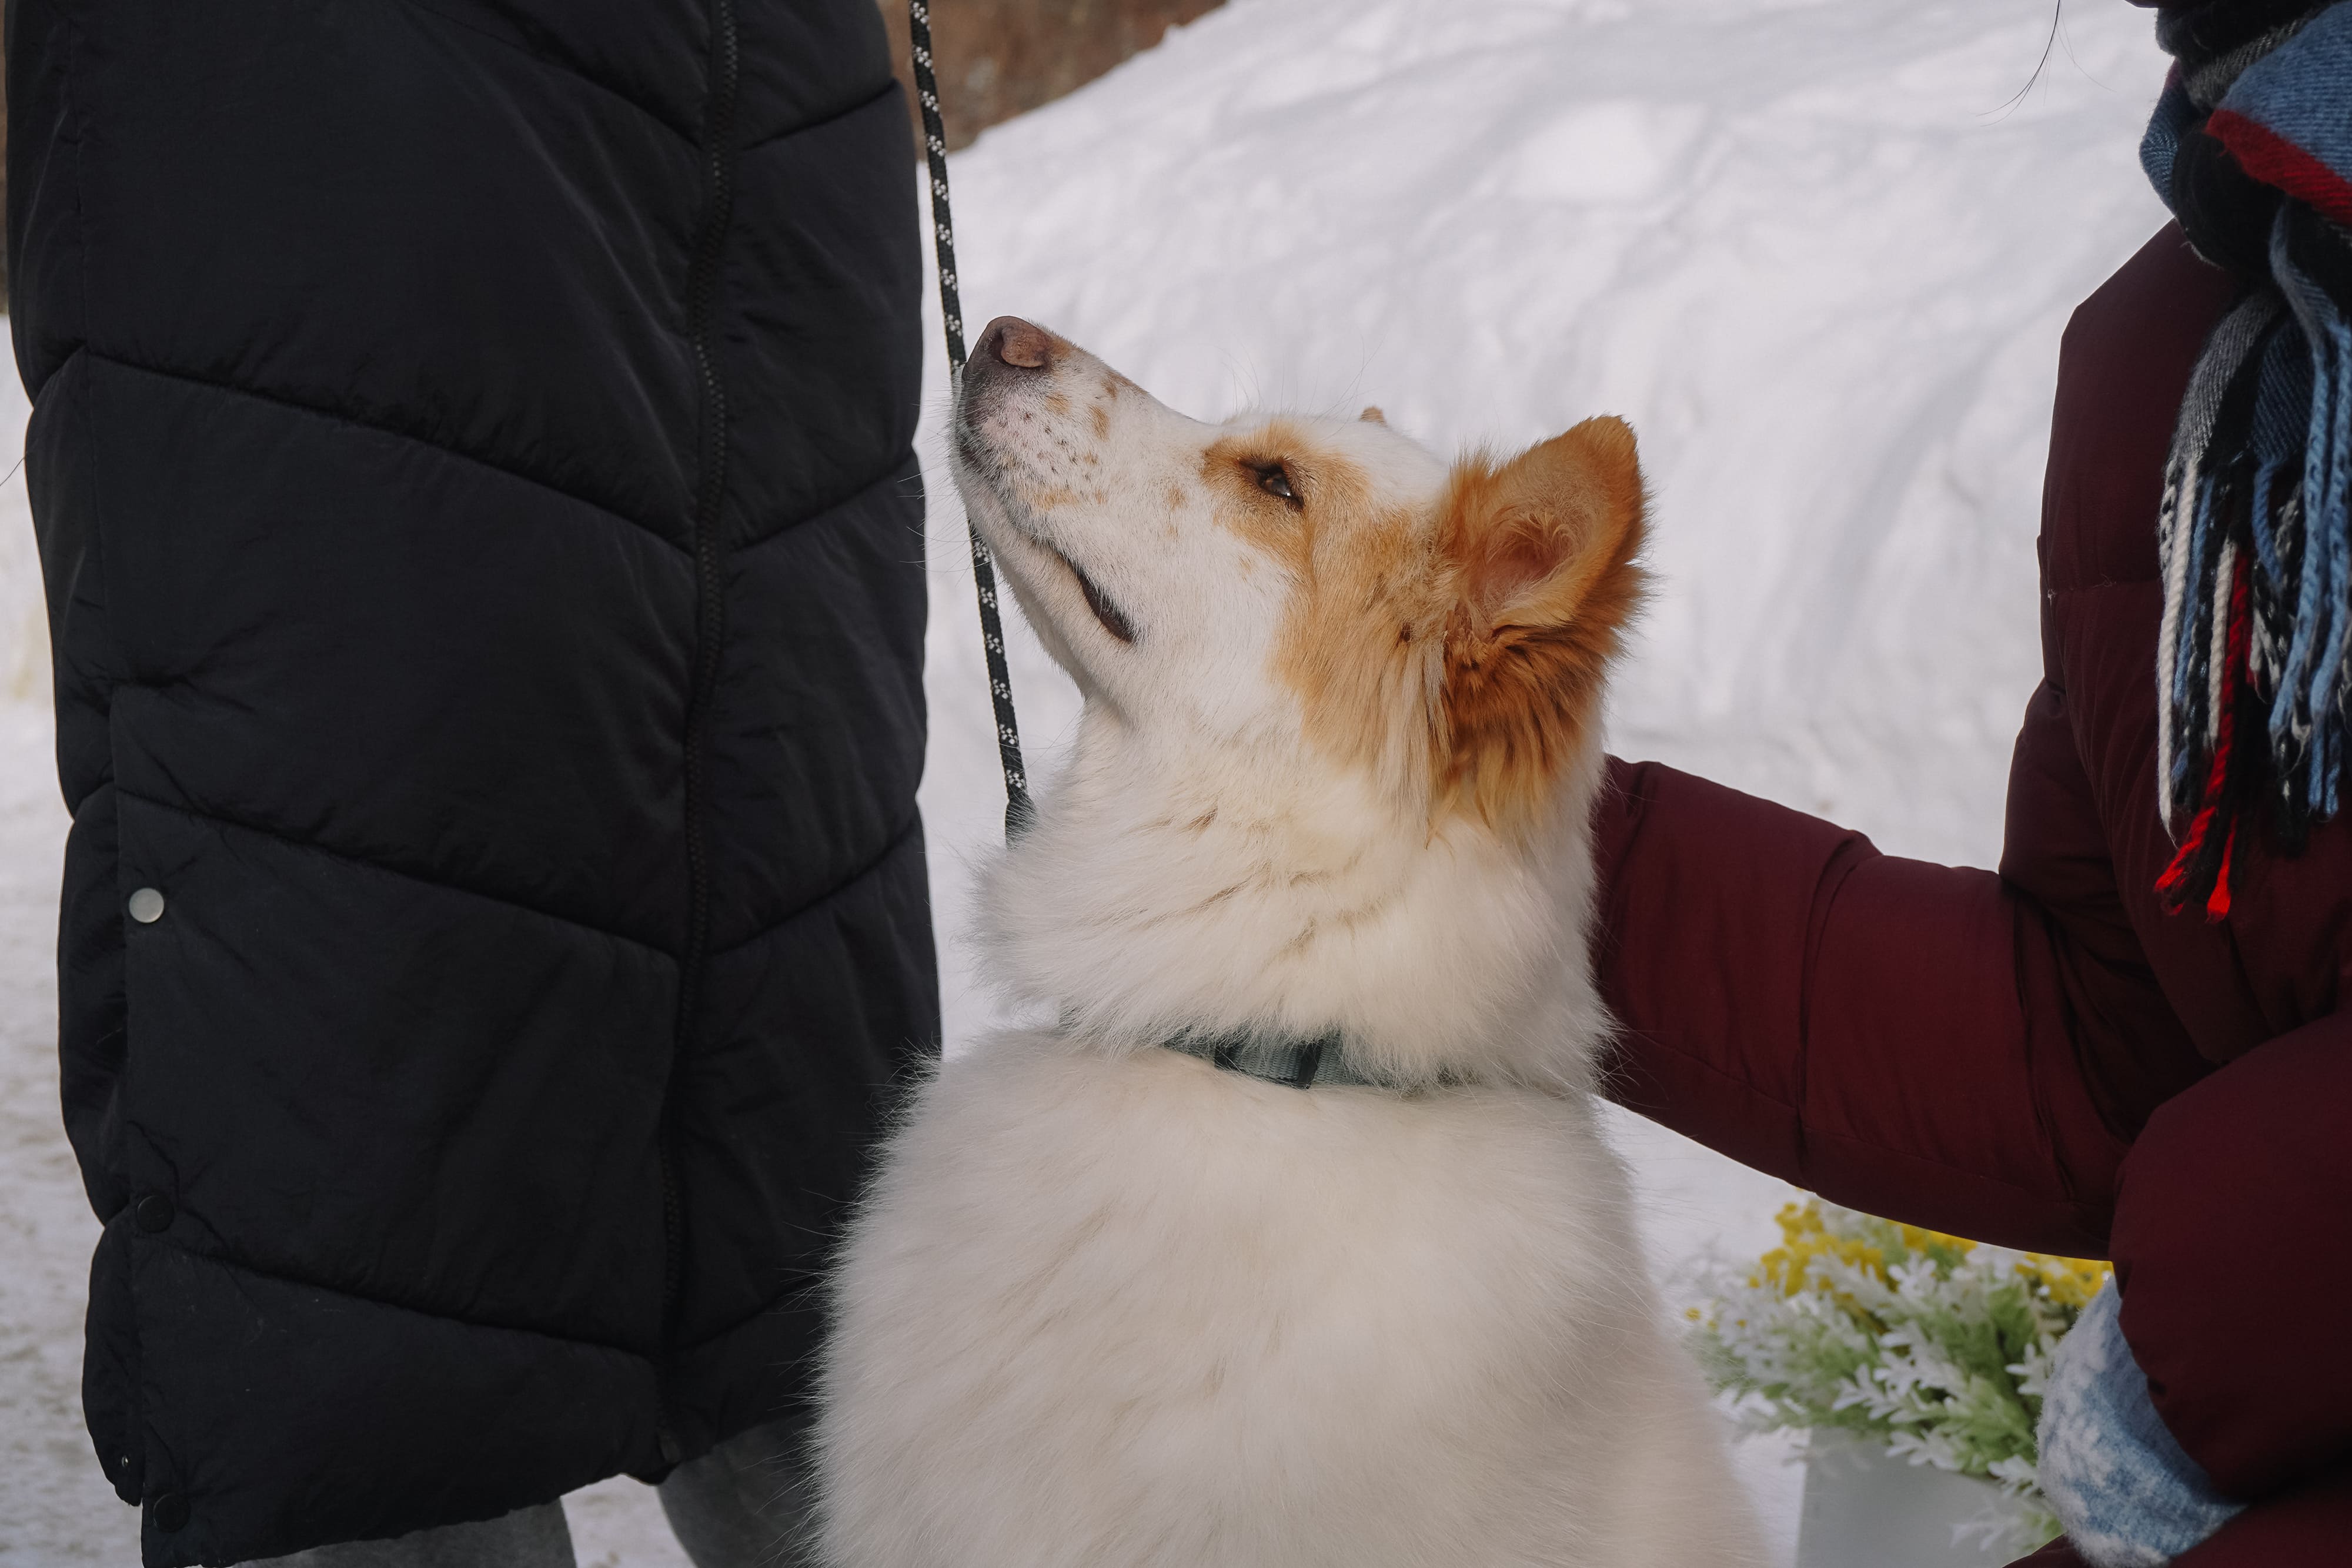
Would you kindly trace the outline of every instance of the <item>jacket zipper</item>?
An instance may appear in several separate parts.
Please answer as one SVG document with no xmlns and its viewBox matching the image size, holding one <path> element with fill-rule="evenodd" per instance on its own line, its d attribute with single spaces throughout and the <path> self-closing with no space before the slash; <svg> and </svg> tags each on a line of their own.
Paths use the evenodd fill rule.
<svg viewBox="0 0 2352 1568">
<path fill-rule="evenodd" d="M 692 541 L 697 595 L 693 669 L 688 704 L 683 766 L 685 838 L 688 874 L 688 923 L 680 967 L 673 1049 L 658 1131 L 665 1249 L 657 1436 L 666 1465 L 684 1458 L 676 1405 L 675 1354 L 685 1264 L 682 1202 L 677 1165 L 680 1083 L 698 1013 L 709 932 L 709 854 L 706 838 L 708 709 L 716 685 L 724 629 L 723 520 L 728 431 L 726 399 L 713 349 L 720 262 L 730 221 L 740 51 L 733 0 L 711 0 L 709 86 L 704 122 L 704 209 L 688 277 L 688 329 L 702 392 L 698 434 L 698 481 Z"/>
</svg>

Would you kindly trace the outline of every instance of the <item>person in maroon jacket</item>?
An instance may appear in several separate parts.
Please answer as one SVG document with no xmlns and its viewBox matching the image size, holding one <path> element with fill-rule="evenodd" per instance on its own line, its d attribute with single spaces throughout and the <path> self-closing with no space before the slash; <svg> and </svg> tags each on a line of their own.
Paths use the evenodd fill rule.
<svg viewBox="0 0 2352 1568">
<path fill-rule="evenodd" d="M 2063 338 L 2039 547 L 2044 668 L 2016 747 L 1998 873 L 1885 857 L 1858 834 L 1654 764 L 1613 763 L 1596 830 L 1602 880 L 1595 960 L 1624 1031 L 1613 1094 L 1631 1109 L 1836 1202 L 2006 1246 L 2115 1260 L 2123 1333 L 2164 1427 L 2225 1498 L 2249 1505 L 2175 1561 L 2183 1568 L 2301 1568 L 2352 1563 L 2352 820 L 2334 810 L 2341 741 L 2343 686 L 2300 709 L 2276 694 L 2315 670 L 2312 636 L 2292 647 L 2297 594 L 2280 591 L 2273 533 L 2298 520 L 2308 534 L 2284 566 L 2318 562 L 2342 519 L 2347 354 L 2322 342 L 2302 391 L 2338 399 L 2331 449 L 2315 426 L 2311 475 L 2335 496 L 2293 494 L 2306 458 L 2299 423 L 2285 479 L 2254 497 L 2265 369 L 2312 316 L 2300 297 L 2239 333 L 2273 272 L 2352 299 L 2352 213 L 2331 210 L 2325 156 L 2298 163 L 2236 120 L 2203 118 L 2246 67 L 2331 7 L 2303 0 L 2212 0 L 2159 9 L 2158 37 L 2181 58 L 2168 90 L 2184 172 L 2150 156 L 2181 222 L 2165 227 L 2077 310 Z M 2352 81 L 2338 74 L 2307 95 L 2305 127 L 2352 140 Z M 2342 573 L 2301 599 L 2340 654 L 2347 611 Z M 2084 1561 L 2063 1540 L 2032 1559 L 2038 1567 Z"/>
</svg>

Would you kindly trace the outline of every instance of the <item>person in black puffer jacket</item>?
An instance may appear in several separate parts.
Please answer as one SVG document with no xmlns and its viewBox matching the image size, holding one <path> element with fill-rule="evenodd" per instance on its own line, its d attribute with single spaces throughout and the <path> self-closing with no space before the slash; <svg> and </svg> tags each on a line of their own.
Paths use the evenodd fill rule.
<svg viewBox="0 0 2352 1568">
<path fill-rule="evenodd" d="M 59 774 L 72 815 L 59 936 L 65 1119 L 99 1218 L 84 1389 L 97 1454 L 122 1499 L 141 1505 L 150 1568 L 233 1562 L 508 1516 L 561 1533 L 560 1493 L 625 1471 L 722 1512 L 742 1443 L 784 1449 L 819 1322 L 809 1287 L 898 1081 L 938 1046 L 937 995 L 916 787 L 923 758 L 921 497 L 911 446 L 921 350 L 913 151 L 873 0 L 245 0 L 152 6 L 10 0 L 8 235 L 16 353 L 35 403 L 26 456 L 56 651 Z"/>
</svg>

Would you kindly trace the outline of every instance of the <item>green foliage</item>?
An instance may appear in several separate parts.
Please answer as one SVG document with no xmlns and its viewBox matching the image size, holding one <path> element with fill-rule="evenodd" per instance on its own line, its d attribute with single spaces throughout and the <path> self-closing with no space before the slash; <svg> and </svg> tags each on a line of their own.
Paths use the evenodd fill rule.
<svg viewBox="0 0 2352 1568">
<path fill-rule="evenodd" d="M 1993 1482 L 2027 1503 L 2025 1524 L 2017 1530 L 1994 1519 L 1981 1528 L 2009 1536 L 2006 1545 L 2028 1551 L 2057 1533 L 2034 1483 L 2035 1431 L 2050 1356 L 2106 1273 L 2105 1264 L 1996 1249 L 1811 1201 L 1781 1211 L 1782 1243 L 1747 1274 L 1718 1270 L 1710 1305 L 1692 1312 L 1691 1345 L 1710 1382 L 1752 1430 L 1839 1431 L 1883 1447 L 1891 1455 Z"/>
</svg>

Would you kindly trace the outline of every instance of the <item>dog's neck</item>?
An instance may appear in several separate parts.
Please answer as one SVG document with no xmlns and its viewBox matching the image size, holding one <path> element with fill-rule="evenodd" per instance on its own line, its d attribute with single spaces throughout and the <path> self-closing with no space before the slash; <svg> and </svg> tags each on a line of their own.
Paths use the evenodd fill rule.
<svg viewBox="0 0 2352 1568">
<path fill-rule="evenodd" d="M 1406 1084 L 1463 1077 L 1581 1089 L 1607 1026 L 1584 947 L 1592 879 L 1586 824 L 1600 770 L 1597 753 L 1564 786 L 1557 828 L 1540 842 L 1515 847 L 1466 820 L 1430 827 L 1425 808 L 1381 800 L 1370 782 L 1330 768 L 1306 779 L 1274 774 L 1244 747 L 1156 750 L 1119 726 L 1087 720 L 1072 762 L 1027 831 L 987 876 L 982 925 L 995 970 L 1024 998 L 1052 1005 L 1075 1038 L 1112 1050 L 1154 1045 L 1181 1032 L 1255 1029 L 1307 1037 L 1338 1030 L 1357 1067 Z"/>
</svg>

